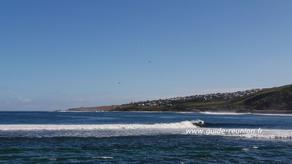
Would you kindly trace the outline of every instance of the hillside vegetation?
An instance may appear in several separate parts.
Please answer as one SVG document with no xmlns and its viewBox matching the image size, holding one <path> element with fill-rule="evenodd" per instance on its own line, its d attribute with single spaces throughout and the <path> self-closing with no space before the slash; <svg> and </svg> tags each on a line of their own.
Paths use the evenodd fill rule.
<svg viewBox="0 0 292 164">
<path fill-rule="evenodd" d="M 68 109 L 71 111 L 99 111 L 103 110 L 108 111 L 209 111 L 242 112 L 252 112 L 275 113 L 292 113 L 292 85 L 285 86 L 272 88 L 261 89 L 257 89 L 242 91 L 230 93 L 218 93 L 202 95 L 198 95 L 165 99 L 154 100 L 148 101 L 144 101 L 132 103 L 113 106 L 108 106 L 104 109 L 100 107 L 95 107 L 85 108 L 87 107 Z"/>
</svg>

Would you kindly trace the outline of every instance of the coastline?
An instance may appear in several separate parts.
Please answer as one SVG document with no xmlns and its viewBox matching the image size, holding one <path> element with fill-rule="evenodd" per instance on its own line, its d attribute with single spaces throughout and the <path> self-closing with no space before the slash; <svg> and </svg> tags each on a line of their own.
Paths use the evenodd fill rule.
<svg viewBox="0 0 292 164">
<path fill-rule="evenodd" d="M 135 102 L 125 104 L 115 105 L 102 106 L 88 107 L 87 106 L 67 109 L 67 111 L 95 112 L 102 111 L 116 111 L 123 112 L 121 111 L 150 112 L 191 112 L 220 113 L 218 114 L 227 113 L 225 114 L 234 113 L 242 113 L 247 114 L 251 113 L 256 114 L 292 114 L 292 85 L 286 85 L 284 86 L 261 89 L 255 89 L 235 92 L 219 93 L 214 93 L 202 95 L 194 95 L 182 97 L 178 97 L 162 99 L 151 100 Z"/>
<path fill-rule="evenodd" d="M 180 113 L 184 114 L 193 113 L 203 114 L 210 115 L 258 115 L 275 116 L 292 116 L 292 113 L 290 112 L 272 112 L 268 111 L 256 112 L 237 112 L 221 111 L 223 112 L 218 111 L 214 112 L 215 111 L 144 111 L 136 110 L 127 111 L 113 110 L 109 110 L 91 111 L 70 111 L 66 110 L 68 111 L 56 111 L 59 112 L 72 112 L 77 113 L 79 112 L 83 113 L 83 112 L 87 113 L 104 112 L 125 112 L 142 113 Z"/>
</svg>

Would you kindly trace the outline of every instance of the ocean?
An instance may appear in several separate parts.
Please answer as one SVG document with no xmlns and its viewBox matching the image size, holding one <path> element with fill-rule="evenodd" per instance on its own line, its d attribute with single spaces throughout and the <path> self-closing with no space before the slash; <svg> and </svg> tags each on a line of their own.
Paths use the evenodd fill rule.
<svg viewBox="0 0 292 164">
<path fill-rule="evenodd" d="M 217 113 L 197 113 L 157 112 L 0 112 L 0 163 L 178 163 L 182 164 L 189 163 L 292 163 L 292 115 L 268 115 Z M 204 127 L 198 127 L 192 124 L 192 120 L 203 120 L 205 123 Z M 248 131 L 238 133 L 238 130 L 250 130 Z"/>
</svg>

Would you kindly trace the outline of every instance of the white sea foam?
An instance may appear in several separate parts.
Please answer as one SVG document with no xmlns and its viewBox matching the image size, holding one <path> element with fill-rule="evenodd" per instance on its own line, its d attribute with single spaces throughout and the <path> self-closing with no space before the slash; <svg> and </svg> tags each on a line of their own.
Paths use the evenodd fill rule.
<svg viewBox="0 0 292 164">
<path fill-rule="evenodd" d="M 167 134 L 204 135 L 222 136 L 235 137 L 252 138 L 261 139 L 287 139 L 292 140 L 292 130 L 276 129 L 259 129 L 250 129 L 236 128 L 228 129 L 222 133 L 222 128 L 200 128 L 192 124 L 195 121 L 181 121 L 183 122 L 167 123 L 145 124 L 87 124 L 71 125 L 49 124 L 0 124 L 0 136 L 5 137 L 65 137 L 63 136 L 71 137 L 101 137 L 124 136 L 154 135 Z M 193 130 L 197 133 L 186 133 L 187 130 Z"/>
<path fill-rule="evenodd" d="M 50 130 L 118 130 L 139 129 L 178 129 L 191 128 L 195 128 L 197 127 L 193 125 L 191 121 L 181 121 L 183 122 L 170 123 L 166 123 L 146 124 L 89 124 L 69 125 L 49 124 L 5 124 L 7 125 L 1 124 L 0 127 L 0 131 L 29 131 Z"/>
<path fill-rule="evenodd" d="M 204 135 L 223 136 L 228 136 L 239 137 L 248 138 L 267 139 L 287 139 L 291 140 L 292 138 L 292 130 L 276 129 L 252 129 L 234 128 L 230 129 L 214 128 L 199 128 L 195 129 L 188 129 L 186 132 L 186 134 L 197 135 Z"/>
<path fill-rule="evenodd" d="M 292 115 L 292 114 L 284 114 L 270 113 L 252 113 L 252 115 L 256 115 L 269 116 L 278 116 L 291 117 Z"/>
<path fill-rule="evenodd" d="M 202 114 L 215 115 L 248 115 L 246 114 L 251 115 L 255 115 L 270 116 L 284 116 L 291 117 L 292 115 L 292 114 L 282 114 L 278 113 L 280 114 L 276 113 L 252 113 L 248 112 L 244 113 L 230 112 L 210 112 L 206 111 L 208 112 L 198 112 Z"/>
<path fill-rule="evenodd" d="M 109 156 L 102 156 L 98 157 L 92 157 L 95 159 L 113 159 L 113 157 Z"/>
<path fill-rule="evenodd" d="M 198 112 L 202 114 L 217 115 L 240 115 L 251 114 L 249 113 L 242 113 L 228 112 Z"/>
</svg>

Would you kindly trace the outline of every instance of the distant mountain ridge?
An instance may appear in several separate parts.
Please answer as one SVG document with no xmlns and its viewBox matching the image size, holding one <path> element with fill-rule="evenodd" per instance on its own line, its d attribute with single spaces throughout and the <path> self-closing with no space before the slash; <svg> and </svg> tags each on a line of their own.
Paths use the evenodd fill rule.
<svg viewBox="0 0 292 164">
<path fill-rule="evenodd" d="M 72 108 L 67 111 L 194 111 L 201 112 L 199 111 L 230 112 L 246 112 L 269 113 L 292 113 L 292 85 L 285 85 L 287 86 L 275 87 L 274 88 L 256 89 L 248 90 L 229 93 L 219 93 L 181 97 L 172 98 L 147 101 L 136 102 L 127 104 L 108 106 L 88 107 Z"/>
</svg>

